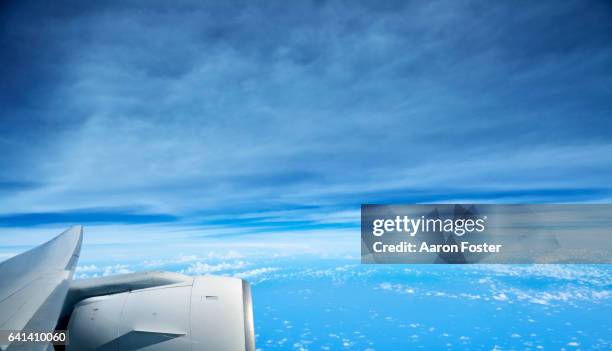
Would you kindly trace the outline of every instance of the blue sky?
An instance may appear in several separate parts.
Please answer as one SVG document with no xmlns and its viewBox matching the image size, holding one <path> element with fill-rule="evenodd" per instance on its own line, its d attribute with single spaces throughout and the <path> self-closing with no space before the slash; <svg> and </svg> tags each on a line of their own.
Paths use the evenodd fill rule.
<svg viewBox="0 0 612 351">
<path fill-rule="evenodd" d="M 357 234 L 359 203 L 469 202 L 610 202 L 612 190 L 612 83 L 612 6 L 604 1 L 493 3 L 483 1 L 373 2 L 309 1 L 287 2 L 145 2 L 61 2 L 51 5 L 26 1 L 9 1 L 2 4 L 0 72 L 0 233 L 6 254 L 41 241 L 39 236 L 73 224 L 86 224 L 94 244 L 137 244 L 170 237 L 187 245 L 202 239 L 227 243 L 262 242 L 284 238 L 291 246 L 308 241 L 311 248 L 342 243 Z"/>
</svg>

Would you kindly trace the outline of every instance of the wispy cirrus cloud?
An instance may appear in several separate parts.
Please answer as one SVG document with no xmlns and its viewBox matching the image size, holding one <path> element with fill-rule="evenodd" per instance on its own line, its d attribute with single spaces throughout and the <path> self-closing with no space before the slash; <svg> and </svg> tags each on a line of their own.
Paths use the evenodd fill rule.
<svg viewBox="0 0 612 351">
<path fill-rule="evenodd" d="M 609 125 L 610 35 L 612 31 L 610 14 L 605 3 L 544 2 L 520 8 L 478 1 L 375 4 L 363 1 L 350 5 L 337 1 L 257 4 L 185 2 L 173 7 L 162 4 L 58 4 L 52 9 L 26 1 L 5 4 L 0 40 L 6 55 L 0 58 L 2 109 L 0 145 L 0 226 L 11 229 L 30 226 L 152 224 L 165 231 L 168 226 L 221 237 L 357 229 L 359 203 L 386 202 L 603 202 L 611 200 L 612 148 Z"/>
</svg>

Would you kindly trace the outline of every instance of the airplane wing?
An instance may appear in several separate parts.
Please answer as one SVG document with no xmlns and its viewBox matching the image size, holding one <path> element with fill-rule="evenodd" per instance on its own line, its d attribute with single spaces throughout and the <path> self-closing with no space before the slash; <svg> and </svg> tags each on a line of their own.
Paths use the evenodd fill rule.
<svg viewBox="0 0 612 351">
<path fill-rule="evenodd" d="M 255 351 L 255 345 L 250 284 L 238 278 L 206 276 L 193 277 L 171 272 L 145 272 L 73 281 L 72 279 L 80 253 L 83 229 L 78 226 L 69 229 L 43 245 L 0 263 L 0 334 L 6 331 L 33 332 L 51 332 L 57 330 L 68 330 L 70 341 L 57 349 L 71 351 L 102 351 L 133 350 L 187 351 L 195 348 L 222 351 Z M 0 339 L 0 351 L 49 351 L 54 349 L 53 344 L 44 340 L 40 342 L 21 340 L 10 342 Z"/>
<path fill-rule="evenodd" d="M 75 226 L 67 230 L 55 238 L 40 246 L 0 263 L 0 330 L 47 331 L 53 331 L 67 294 L 74 271 L 77 263 L 82 241 L 82 226 Z M 30 344 L 27 349 L 34 350 L 47 350 L 47 344 Z M 0 350 L 4 350 L 9 345 L 0 345 Z"/>
</svg>

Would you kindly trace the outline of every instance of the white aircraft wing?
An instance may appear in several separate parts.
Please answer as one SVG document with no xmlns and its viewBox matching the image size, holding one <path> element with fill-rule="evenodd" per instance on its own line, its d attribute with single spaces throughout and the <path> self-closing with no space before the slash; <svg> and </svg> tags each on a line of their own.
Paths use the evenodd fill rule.
<svg viewBox="0 0 612 351">
<path fill-rule="evenodd" d="M 33 331 L 53 331 L 67 294 L 80 252 L 82 240 L 82 226 L 75 226 L 67 230 L 55 238 L 40 246 L 0 263 L 0 330 Z M 28 344 L 28 350 L 47 350 L 47 344 Z M 0 345 L 0 350 L 4 350 L 9 345 Z"/>
</svg>

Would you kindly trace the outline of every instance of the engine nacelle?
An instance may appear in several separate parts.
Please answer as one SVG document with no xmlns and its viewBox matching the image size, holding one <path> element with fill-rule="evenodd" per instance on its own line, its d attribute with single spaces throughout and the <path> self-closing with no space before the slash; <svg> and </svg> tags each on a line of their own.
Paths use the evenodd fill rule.
<svg viewBox="0 0 612 351">
<path fill-rule="evenodd" d="M 225 277 L 206 276 L 193 278 L 191 282 L 180 283 L 85 299 L 75 306 L 68 325 L 69 339 L 67 350 L 84 351 L 88 350 L 107 351 L 133 350 L 186 351 L 196 350 L 217 351 L 255 351 L 254 333 L 250 285 L 241 279 Z"/>
</svg>

